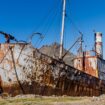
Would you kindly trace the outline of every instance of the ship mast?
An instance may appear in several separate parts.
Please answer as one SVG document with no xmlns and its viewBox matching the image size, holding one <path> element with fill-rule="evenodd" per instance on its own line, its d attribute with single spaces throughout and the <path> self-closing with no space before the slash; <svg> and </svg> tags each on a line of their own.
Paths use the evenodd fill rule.
<svg viewBox="0 0 105 105">
<path fill-rule="evenodd" d="M 64 32 L 65 19 L 66 6 L 66 0 L 63 0 L 63 4 L 62 17 L 62 23 L 61 32 L 60 45 L 60 51 L 59 58 L 62 59 L 63 51 L 63 44 Z"/>
</svg>

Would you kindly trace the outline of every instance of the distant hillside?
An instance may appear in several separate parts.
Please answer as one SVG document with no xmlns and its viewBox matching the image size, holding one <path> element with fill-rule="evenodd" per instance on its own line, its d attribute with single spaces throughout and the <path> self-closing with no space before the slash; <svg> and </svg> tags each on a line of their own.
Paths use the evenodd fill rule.
<svg viewBox="0 0 105 105">
<path fill-rule="evenodd" d="M 40 51 L 41 52 L 48 55 L 49 56 L 53 57 L 54 58 L 58 59 L 59 55 L 59 51 L 60 45 L 58 43 L 54 43 L 51 45 L 45 45 L 43 46 L 39 49 Z M 73 60 L 75 56 L 71 53 L 70 52 L 65 56 L 64 61 L 65 63 L 69 65 L 73 66 Z M 64 53 L 68 50 L 66 50 L 64 48 L 63 53 Z"/>
</svg>

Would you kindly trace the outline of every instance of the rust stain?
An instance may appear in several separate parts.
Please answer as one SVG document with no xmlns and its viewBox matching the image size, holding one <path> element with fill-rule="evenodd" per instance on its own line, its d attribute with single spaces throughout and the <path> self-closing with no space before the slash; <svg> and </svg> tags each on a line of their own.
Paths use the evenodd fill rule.
<svg viewBox="0 0 105 105">
<path fill-rule="evenodd" d="M 99 77 L 98 72 L 99 71 L 98 66 L 98 57 L 96 56 L 91 56 L 89 51 L 85 52 L 85 53 L 83 57 L 79 57 L 75 58 L 74 63 L 74 67 L 90 75 L 94 76 L 98 78 Z"/>
<path fill-rule="evenodd" d="M 0 65 L 0 73 L 1 77 L 0 82 L 2 81 L 2 85 L 0 84 L 3 88 L 3 91 L 8 93 L 14 96 L 22 93 L 22 91 L 17 80 L 16 74 L 14 68 L 12 59 L 10 51 L 7 53 L 9 46 L 13 46 L 12 47 L 13 54 L 15 59 L 16 71 L 18 75 L 18 78 L 21 84 L 21 85 L 25 92 L 25 94 L 29 94 L 50 95 L 63 95 L 80 96 L 84 96 L 88 95 L 89 96 L 93 96 L 93 95 L 97 96 L 103 93 L 105 93 L 105 81 L 99 81 L 101 80 L 97 78 L 96 70 L 97 68 L 96 61 L 97 63 L 96 57 L 91 57 L 87 56 L 85 59 L 85 68 L 83 69 L 81 64 L 83 64 L 83 62 L 81 58 L 79 58 L 75 59 L 76 62 L 79 61 L 79 63 L 76 63 L 76 68 L 70 66 L 65 64 L 64 63 L 50 57 L 41 53 L 36 49 L 35 49 L 29 44 L 26 45 L 22 44 L 1 44 L 0 51 L 0 52 L 4 51 L 3 52 L 0 56 L 1 58 L 5 57 Z M 93 66 L 92 62 L 95 61 L 94 65 Z M 5 55 L 6 53 L 6 57 Z"/>
</svg>

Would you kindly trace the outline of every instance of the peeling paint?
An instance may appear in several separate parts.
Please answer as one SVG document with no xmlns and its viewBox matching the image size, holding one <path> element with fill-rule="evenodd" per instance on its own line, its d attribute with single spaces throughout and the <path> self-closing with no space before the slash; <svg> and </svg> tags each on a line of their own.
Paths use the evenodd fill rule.
<svg viewBox="0 0 105 105">
<path fill-rule="evenodd" d="M 88 74 L 85 73 L 81 70 L 79 70 L 66 64 L 65 63 L 58 60 L 52 58 L 39 52 L 38 50 L 34 48 L 29 44 L 25 44 L 21 43 L 23 44 L 1 44 L 0 52 L 2 52 L 3 57 L 1 57 L 2 63 L 0 63 L 0 67 L 1 85 L 3 88 L 4 92 L 14 95 L 12 96 L 23 93 L 19 85 L 16 75 L 16 73 L 17 71 L 18 78 L 20 82 L 22 87 L 24 90 L 25 94 L 30 94 L 49 95 L 64 95 L 79 96 L 84 95 L 93 96 L 93 95 L 97 96 L 103 93 L 105 93 L 105 81 L 101 81 L 100 83 L 99 79 L 89 74 L 90 73 L 92 73 L 96 75 L 95 72 L 95 62 L 94 64 L 90 64 L 96 59 L 94 56 L 94 60 L 91 58 L 86 59 L 87 64 L 89 64 L 89 67 L 94 71 L 89 71 Z M 16 72 L 14 71 L 13 61 L 10 50 L 8 51 L 10 45 L 11 47 L 12 45 L 12 50 L 13 52 L 15 65 L 16 67 Z M 6 53 L 6 57 L 5 55 Z"/>
</svg>

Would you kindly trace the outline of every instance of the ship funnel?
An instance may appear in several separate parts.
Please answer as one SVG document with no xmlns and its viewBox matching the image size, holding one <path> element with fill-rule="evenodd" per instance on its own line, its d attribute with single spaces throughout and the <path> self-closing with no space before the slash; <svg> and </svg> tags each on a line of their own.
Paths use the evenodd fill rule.
<svg viewBox="0 0 105 105">
<path fill-rule="evenodd" d="M 96 32 L 95 35 L 95 55 L 101 58 L 103 58 L 103 51 L 102 38 L 102 33 L 100 32 Z"/>
</svg>

